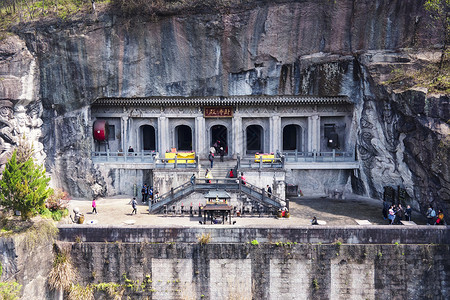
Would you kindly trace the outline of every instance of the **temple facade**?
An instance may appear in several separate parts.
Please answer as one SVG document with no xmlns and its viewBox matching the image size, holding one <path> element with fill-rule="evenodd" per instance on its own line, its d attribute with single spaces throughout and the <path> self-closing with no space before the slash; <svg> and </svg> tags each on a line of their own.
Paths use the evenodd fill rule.
<svg viewBox="0 0 450 300">
<path fill-rule="evenodd" d="M 349 185 L 351 173 L 360 167 L 355 154 L 356 130 L 353 105 L 347 97 L 275 96 L 231 96 L 227 97 L 198 97 L 104 98 L 98 99 L 91 105 L 92 135 L 92 160 L 103 175 L 107 184 L 108 195 L 125 194 L 137 194 L 144 183 L 151 185 L 162 194 L 170 192 L 188 182 L 193 173 L 198 178 L 203 178 L 209 165 L 207 158 L 212 149 L 223 149 L 224 162 L 219 162 L 217 153 L 215 166 L 212 170 L 214 179 L 225 178 L 230 167 L 245 173 L 249 183 L 262 190 L 268 186 L 272 187 L 275 196 L 284 199 L 289 187 L 297 187 L 305 193 L 320 194 L 345 190 Z M 266 155 L 264 159 L 258 159 L 259 155 Z"/>
<path fill-rule="evenodd" d="M 333 151 L 344 152 L 353 151 L 354 145 L 350 133 L 352 122 L 352 106 L 347 97 L 253 96 L 232 97 L 178 98 L 156 97 L 152 98 L 112 99 L 106 98 L 98 99 L 92 104 L 91 112 L 93 128 L 98 120 L 105 122 L 105 136 L 104 140 L 93 139 L 92 148 L 93 152 L 126 152 L 131 146 L 136 153 L 161 153 L 173 151 L 194 151 L 201 160 L 206 158 L 212 146 L 219 145 L 224 149 L 225 157 L 230 158 L 253 156 L 257 153 L 296 153 L 329 152 Z"/>
</svg>

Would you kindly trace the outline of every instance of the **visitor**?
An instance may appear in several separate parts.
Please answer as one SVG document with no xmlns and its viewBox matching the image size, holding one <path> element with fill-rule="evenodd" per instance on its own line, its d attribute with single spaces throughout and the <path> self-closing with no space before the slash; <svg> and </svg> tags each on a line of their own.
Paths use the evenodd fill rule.
<svg viewBox="0 0 450 300">
<path fill-rule="evenodd" d="M 146 198 L 147 203 L 149 200 L 152 204 L 153 202 L 153 187 L 150 186 L 148 189 L 148 197 L 146 197 Z"/>
<path fill-rule="evenodd" d="M 426 214 L 427 221 L 427 225 L 430 225 L 434 224 L 434 219 L 436 215 L 436 213 L 431 204 L 430 204 Z"/>
<path fill-rule="evenodd" d="M 208 158 L 210 162 L 210 168 L 213 168 L 214 158 L 214 153 L 212 152 L 210 152 Z"/>
<path fill-rule="evenodd" d="M 437 218 L 434 224 L 435 225 L 445 225 L 444 215 L 442 210 L 439 210 L 438 213 Z"/>
<path fill-rule="evenodd" d="M 148 193 L 148 189 L 147 184 L 144 184 L 141 190 L 142 198 L 142 202 L 145 203 L 147 199 Z"/>
<path fill-rule="evenodd" d="M 394 224 L 395 217 L 394 206 L 390 206 L 389 210 L 388 211 L 388 217 L 389 223 L 387 224 L 391 225 Z"/>
<path fill-rule="evenodd" d="M 407 221 L 411 221 L 412 211 L 411 206 L 409 205 L 407 205 L 407 207 L 405 211 L 405 220 Z"/>
<path fill-rule="evenodd" d="M 311 221 L 311 225 L 319 225 L 318 221 L 315 215 Z"/>
<path fill-rule="evenodd" d="M 235 176 L 233 170 L 234 169 L 230 169 L 229 174 L 229 178 L 234 178 Z"/>
<path fill-rule="evenodd" d="M 404 212 L 402 207 L 401 204 L 399 204 L 396 210 L 395 215 L 396 217 L 395 224 L 401 224 L 401 220 L 402 221 L 404 216 Z"/>
<path fill-rule="evenodd" d="M 134 196 L 131 203 L 133 210 L 131 214 L 137 214 L 137 202 L 135 197 Z"/>
<path fill-rule="evenodd" d="M 190 177 L 190 181 L 191 185 L 194 185 L 195 181 L 195 177 L 196 179 L 195 174 L 192 174 L 191 179 Z"/>
<path fill-rule="evenodd" d="M 133 155 L 134 151 L 135 150 L 131 147 L 133 146 L 129 146 L 128 152 L 130 156 Z"/>
<path fill-rule="evenodd" d="M 212 172 L 211 174 L 210 170 L 207 169 L 206 172 L 205 176 L 206 180 L 206 183 L 210 183 L 213 181 L 210 179 L 213 179 Z"/>
<path fill-rule="evenodd" d="M 220 159 L 221 162 L 224 162 L 224 153 L 225 155 L 223 147 L 220 147 L 219 151 Z"/>
<path fill-rule="evenodd" d="M 246 185 L 246 180 L 244 176 L 243 172 L 241 172 L 240 180 L 243 185 Z"/>
<path fill-rule="evenodd" d="M 268 184 L 267 186 L 267 194 L 270 199 L 272 195 L 272 190 L 270 186 Z"/>
<path fill-rule="evenodd" d="M 95 214 L 97 214 L 97 210 L 96 207 L 97 207 L 96 203 L 96 199 L 94 197 L 92 201 L 92 205 L 93 211 L 92 209 L 92 213 L 93 215 L 95 211 Z"/>
</svg>

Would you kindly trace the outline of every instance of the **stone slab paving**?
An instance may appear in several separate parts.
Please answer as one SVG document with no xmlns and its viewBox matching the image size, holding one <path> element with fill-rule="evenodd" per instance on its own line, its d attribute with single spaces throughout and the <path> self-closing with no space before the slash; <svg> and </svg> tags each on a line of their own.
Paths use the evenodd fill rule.
<svg viewBox="0 0 450 300">
<path fill-rule="evenodd" d="M 386 225 L 388 222 L 382 218 L 382 201 L 358 196 L 346 196 L 346 199 L 332 199 L 325 197 L 303 197 L 295 198 L 290 201 L 290 210 L 291 216 L 289 219 L 283 218 L 281 219 L 255 216 L 241 217 L 233 217 L 233 221 L 237 221 L 235 225 L 203 225 L 199 224 L 200 217 L 180 216 L 172 216 L 154 215 L 148 214 L 148 206 L 143 204 L 139 200 L 137 214 L 132 215 L 131 198 L 126 196 L 120 196 L 105 198 L 101 198 L 97 200 L 97 208 L 98 214 L 92 214 L 91 201 L 86 199 L 75 199 L 71 200 L 69 209 L 71 214 L 73 215 L 72 209 L 77 206 L 85 216 L 85 224 L 112 225 L 120 225 L 127 226 L 140 225 L 165 226 L 169 225 L 186 226 L 253 226 L 257 225 L 274 226 L 299 226 L 310 225 L 310 221 L 314 215 L 318 220 L 326 222 L 326 226 L 358 225 L 357 220 L 365 220 L 373 225 Z M 418 225 L 422 225 L 426 224 L 426 219 L 417 212 L 413 212 L 413 221 Z"/>
</svg>

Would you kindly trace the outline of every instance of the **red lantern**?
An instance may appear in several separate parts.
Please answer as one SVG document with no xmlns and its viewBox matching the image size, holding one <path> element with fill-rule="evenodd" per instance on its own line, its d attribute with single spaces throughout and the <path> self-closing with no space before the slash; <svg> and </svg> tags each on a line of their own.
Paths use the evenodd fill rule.
<svg viewBox="0 0 450 300">
<path fill-rule="evenodd" d="M 100 141 L 104 141 L 107 139 L 108 135 L 108 122 L 104 120 L 97 120 L 94 122 L 93 129 L 93 135 L 95 140 Z"/>
</svg>

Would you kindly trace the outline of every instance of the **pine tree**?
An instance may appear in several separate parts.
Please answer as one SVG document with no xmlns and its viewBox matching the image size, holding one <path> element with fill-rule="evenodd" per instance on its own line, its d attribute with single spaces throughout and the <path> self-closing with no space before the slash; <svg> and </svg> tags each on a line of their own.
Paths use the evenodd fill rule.
<svg viewBox="0 0 450 300">
<path fill-rule="evenodd" d="M 20 211 L 22 219 L 26 220 L 37 214 L 41 209 L 45 208 L 45 201 L 53 191 L 48 185 L 50 178 L 46 177 L 45 170 L 42 166 L 35 164 L 32 157 L 27 155 L 22 155 L 21 151 L 15 150 L 11 158 L 6 164 L 2 179 L 0 182 L 1 189 L 0 196 L 1 205 L 8 209 L 15 211 Z M 21 162 L 20 157 L 25 159 Z"/>
</svg>

